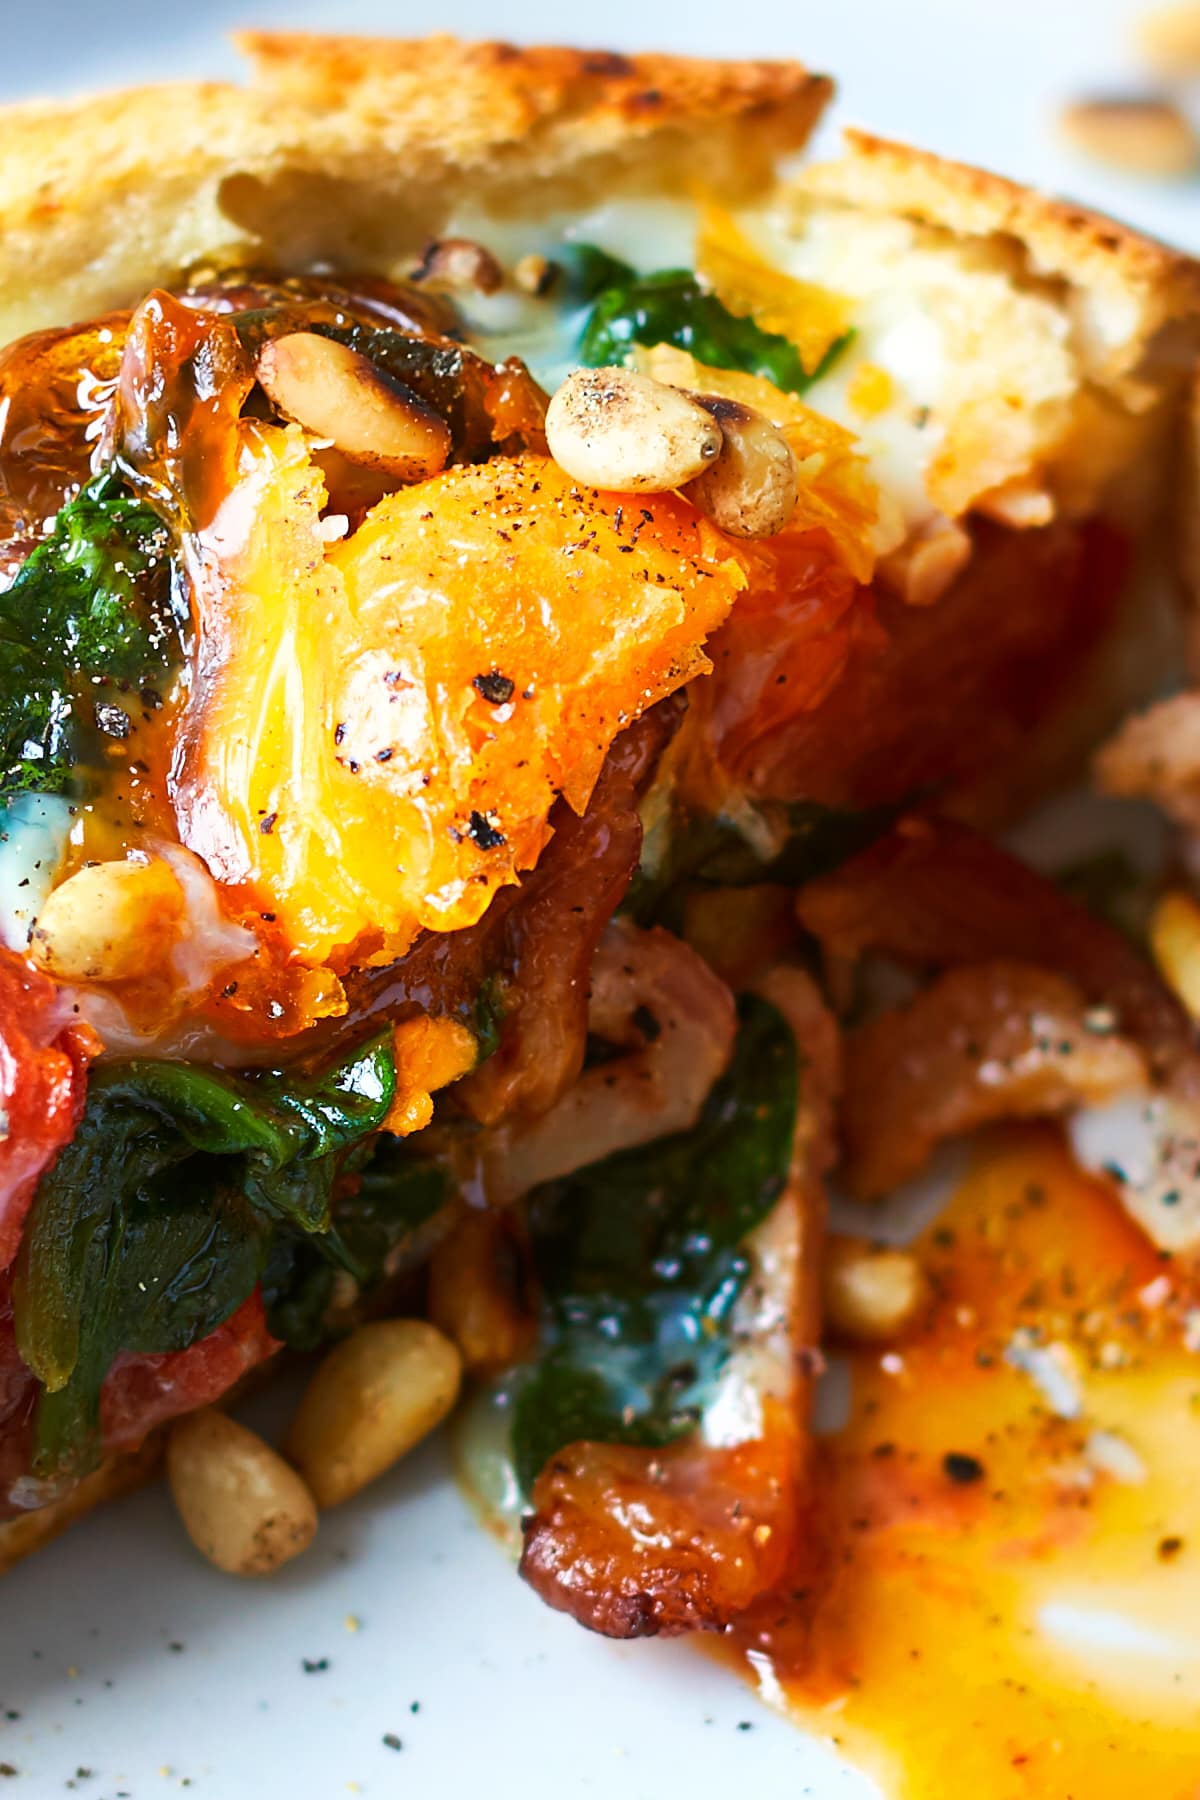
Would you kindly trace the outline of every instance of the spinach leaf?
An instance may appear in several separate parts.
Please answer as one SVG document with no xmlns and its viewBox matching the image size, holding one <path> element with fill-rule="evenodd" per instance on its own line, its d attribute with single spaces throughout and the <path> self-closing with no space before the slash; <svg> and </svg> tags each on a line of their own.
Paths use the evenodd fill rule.
<svg viewBox="0 0 1200 1800">
<path fill-rule="evenodd" d="M 825 374 L 850 341 L 853 333 L 846 333 L 832 344 L 816 368 L 806 369 L 797 346 L 784 336 L 762 330 L 751 318 L 736 316 L 688 270 L 672 269 L 634 278 L 610 287 L 599 295 L 586 321 L 580 341 L 580 359 L 588 366 L 614 365 L 629 360 L 633 345 L 671 344 L 692 354 L 700 363 L 764 377 L 784 392 L 800 395 Z"/>
<path fill-rule="evenodd" d="M 477 1066 L 494 1054 L 499 1047 L 506 1010 L 502 981 L 498 975 L 490 974 L 482 983 L 476 996 L 470 1024 L 477 1038 Z"/>
<path fill-rule="evenodd" d="M 796 887 L 821 875 L 863 849 L 892 825 L 899 808 L 886 807 L 852 810 L 828 807 L 818 802 L 794 802 L 778 807 L 777 852 L 763 857 L 733 818 L 677 811 L 664 823 L 661 853 L 652 865 L 639 867 L 626 897 L 623 909 L 641 925 L 660 923 L 678 931 L 682 922 L 684 903 L 689 892 L 702 887 L 741 887 L 770 881 Z"/>
<path fill-rule="evenodd" d="M 127 734 L 130 720 L 122 697 L 134 692 L 139 706 L 157 704 L 160 687 L 183 659 L 187 603 L 173 579 L 167 530 L 152 509 L 130 496 L 112 471 L 94 478 L 59 511 L 49 537 L 33 550 L 0 600 L 0 804 L 24 789 L 59 792 L 69 788 L 78 765 L 98 760 L 102 740 Z"/>
<path fill-rule="evenodd" d="M 712 1090 L 694 1130 L 616 1155 L 538 1190 L 526 1203 L 532 1254 L 542 1293 L 542 1355 L 517 1395 L 512 1444 L 518 1476 L 526 1490 L 556 1450 L 576 1439 L 662 1445 L 694 1429 L 730 1349 L 731 1313 L 750 1269 L 741 1245 L 784 1191 L 790 1161 L 797 1100 L 798 1062 L 794 1036 L 780 1014 L 762 999 L 747 995 L 740 1004 L 740 1027 L 731 1066 Z"/>
<path fill-rule="evenodd" d="M 631 265 L 589 242 L 563 244 L 554 251 L 553 261 L 559 272 L 553 289 L 554 299 L 577 305 L 590 303 L 606 290 L 635 281 L 637 273 Z"/>
<path fill-rule="evenodd" d="M 75 1136 L 39 1183 L 13 1282 L 19 1354 L 44 1386 L 37 1417 L 35 1467 L 42 1474 L 85 1466 L 97 1447 L 100 1388 L 118 1352 L 150 1353 L 186 1349 L 228 1318 L 253 1290 L 278 1231 L 324 1235 L 330 1227 L 330 1202 L 343 1157 L 385 1120 L 396 1089 L 390 1034 L 383 1034 L 326 1071 L 305 1077 L 231 1075 L 193 1065 L 136 1059 L 99 1065 L 91 1077 L 85 1111 Z"/>
<path fill-rule="evenodd" d="M 372 1140 L 359 1178 L 346 1184 L 336 1203 L 327 1238 L 309 1238 L 286 1232 L 275 1239 L 261 1285 L 271 1331 L 296 1349 L 313 1349 L 329 1335 L 325 1319 L 334 1298 L 335 1260 L 366 1290 L 383 1278 L 406 1240 L 452 1200 L 451 1178 L 441 1166 L 416 1154 L 405 1143 L 385 1136 Z"/>
</svg>

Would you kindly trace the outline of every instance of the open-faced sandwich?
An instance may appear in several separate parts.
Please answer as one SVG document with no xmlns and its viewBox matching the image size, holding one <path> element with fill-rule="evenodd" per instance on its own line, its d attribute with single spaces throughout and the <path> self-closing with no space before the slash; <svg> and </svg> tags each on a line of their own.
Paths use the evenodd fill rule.
<svg viewBox="0 0 1200 1800">
<path fill-rule="evenodd" d="M 892 1337 L 938 1300 L 916 1263 L 821 1239 L 825 1178 L 873 1198 L 909 1179 L 940 1140 L 997 1119 L 1075 1113 L 1079 1155 L 1102 1167 L 1113 1106 L 1140 1109 L 1146 1155 L 1103 1199 L 1181 1269 L 1200 1241 L 1200 1092 L 1190 1016 L 1128 936 L 984 836 L 1080 769 L 1089 750 L 1169 669 L 1177 635 L 1166 596 L 1187 387 L 1200 327 L 1200 268 L 1117 225 L 922 153 L 855 133 L 838 160 L 779 178 L 828 99 L 829 83 L 797 66 L 477 46 L 252 36 L 253 85 L 163 88 L 0 114 L 0 1095 L 0 1561 L 145 1470 L 171 1420 L 173 1484 L 196 1535 L 225 1566 L 261 1569 L 308 1541 L 316 1514 L 376 1474 L 450 1407 L 464 1372 L 487 1393 L 490 1498 L 506 1492 L 523 1525 L 522 1573 L 549 1603 L 614 1636 L 730 1627 L 786 1584 L 822 1535 L 807 1416 L 826 1291 L 843 1332 Z M 208 1408 L 281 1351 L 333 1344 L 280 1458 Z M 213 1462 L 256 1458 L 279 1489 L 271 1519 L 213 1520 Z"/>
</svg>

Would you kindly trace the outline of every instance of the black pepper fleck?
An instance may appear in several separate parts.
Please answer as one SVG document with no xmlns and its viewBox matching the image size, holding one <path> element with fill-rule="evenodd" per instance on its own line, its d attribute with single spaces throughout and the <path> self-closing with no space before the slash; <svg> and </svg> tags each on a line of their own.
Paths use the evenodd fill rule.
<svg viewBox="0 0 1200 1800">
<path fill-rule="evenodd" d="M 403 1747 L 402 1741 L 398 1735 L 392 1732 L 383 1734 L 382 1741 L 385 1746 L 394 1751 L 401 1751 Z"/>
<path fill-rule="evenodd" d="M 122 708 L 109 703 L 97 703 L 94 709 L 96 727 L 103 735 L 115 739 L 126 739 L 133 727 L 128 713 Z"/>
<path fill-rule="evenodd" d="M 504 834 L 493 824 L 487 816 L 477 811 L 472 811 L 468 823 L 467 834 L 482 850 L 489 850 L 502 846 L 506 841 Z"/>
<path fill-rule="evenodd" d="M 983 1480 L 985 1475 L 984 1466 L 980 1460 L 969 1454 L 957 1452 L 948 1452 L 943 1458 L 942 1467 L 949 1480 L 962 1485 L 969 1485 Z"/>
<path fill-rule="evenodd" d="M 268 835 L 272 833 L 278 818 L 278 812 L 272 812 L 264 817 L 260 822 L 259 829 L 261 834 Z"/>
<path fill-rule="evenodd" d="M 478 693 L 491 704 L 501 705 L 507 703 L 512 698 L 515 688 L 514 682 L 498 670 L 494 669 L 489 672 L 475 675 L 472 684 Z"/>
</svg>

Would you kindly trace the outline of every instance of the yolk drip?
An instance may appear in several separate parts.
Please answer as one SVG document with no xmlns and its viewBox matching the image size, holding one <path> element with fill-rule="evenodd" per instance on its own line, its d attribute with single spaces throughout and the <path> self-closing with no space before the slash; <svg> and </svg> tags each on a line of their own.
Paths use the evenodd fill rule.
<svg viewBox="0 0 1200 1800">
<path fill-rule="evenodd" d="M 1195 1288 L 1126 1221 L 1104 1187 L 1078 1172 L 1053 1131 L 1033 1126 L 987 1138 L 961 1191 L 916 1246 L 937 1286 L 938 1304 L 917 1334 L 887 1353 L 855 1352 L 850 1419 L 820 1447 L 812 1544 L 784 1594 L 745 1620 L 735 1654 L 764 1691 L 877 1778 L 891 1800 L 943 1800 L 948 1791 L 990 1800 L 1119 1800 L 1150 1779 L 1156 1800 L 1196 1800 L 1200 1793 L 1200 1361 Z"/>
</svg>

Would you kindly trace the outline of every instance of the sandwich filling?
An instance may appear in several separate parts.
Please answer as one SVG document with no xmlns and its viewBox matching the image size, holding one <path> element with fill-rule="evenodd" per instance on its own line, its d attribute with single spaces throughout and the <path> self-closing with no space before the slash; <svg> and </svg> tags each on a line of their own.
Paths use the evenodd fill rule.
<svg viewBox="0 0 1200 1800">
<path fill-rule="evenodd" d="M 1189 1249 L 1200 1202 L 1165 1199 L 1196 1098 L 1189 1024 L 1126 939 L 973 833 L 1004 796 L 1056 775 L 1055 724 L 1112 627 L 1135 529 L 1109 496 L 1146 427 L 1104 381 L 1094 324 L 1010 242 L 970 248 L 939 228 L 857 208 L 815 186 L 769 211 L 625 201 L 536 224 L 464 214 L 408 271 L 382 276 L 199 268 L 120 313 L 19 339 L 0 358 L 0 1509 L 37 1508 L 171 1416 L 210 1403 L 285 1345 L 311 1349 L 374 1308 L 422 1305 L 451 1328 L 501 1424 L 528 1578 L 550 1603 L 615 1636 L 723 1627 L 787 1576 L 803 1525 L 823 1182 L 841 1136 L 845 1180 L 873 1195 L 908 1177 L 941 1138 L 987 1120 L 1155 1095 L 1174 1111 L 1134 1216 Z M 860 963 L 934 970 L 933 984 L 843 1042 Z M 609 409 L 581 432 L 564 395 Z M 679 427 L 697 462 L 658 464 Z"/>
</svg>

